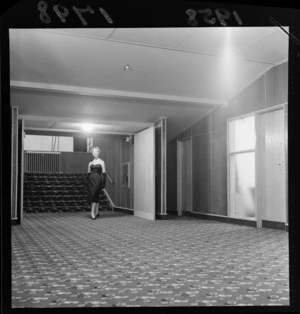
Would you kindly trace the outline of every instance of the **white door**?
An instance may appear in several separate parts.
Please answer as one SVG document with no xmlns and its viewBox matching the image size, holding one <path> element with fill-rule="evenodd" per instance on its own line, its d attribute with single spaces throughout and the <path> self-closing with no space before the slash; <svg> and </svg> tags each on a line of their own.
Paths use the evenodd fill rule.
<svg viewBox="0 0 300 314">
<path fill-rule="evenodd" d="M 284 109 L 282 108 L 272 111 L 257 115 L 257 200 L 257 210 L 259 214 L 258 224 L 262 225 L 260 220 L 280 222 L 287 222 L 286 185 L 286 146 Z"/>
<path fill-rule="evenodd" d="M 134 215 L 139 217 L 144 218 L 151 220 L 155 220 L 155 131 L 153 126 L 147 129 L 138 133 L 134 137 Z"/>
</svg>

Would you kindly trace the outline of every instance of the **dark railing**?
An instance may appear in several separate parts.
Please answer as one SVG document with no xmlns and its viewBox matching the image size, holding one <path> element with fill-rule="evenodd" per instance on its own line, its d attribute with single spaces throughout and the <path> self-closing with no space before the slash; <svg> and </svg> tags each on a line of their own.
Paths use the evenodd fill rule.
<svg viewBox="0 0 300 314">
<path fill-rule="evenodd" d="M 25 172 L 60 172 L 60 153 L 58 152 L 25 152 L 24 157 L 24 168 Z"/>
<path fill-rule="evenodd" d="M 114 184 L 114 181 L 113 180 L 107 171 L 106 172 L 107 177 L 112 184 Z"/>
</svg>

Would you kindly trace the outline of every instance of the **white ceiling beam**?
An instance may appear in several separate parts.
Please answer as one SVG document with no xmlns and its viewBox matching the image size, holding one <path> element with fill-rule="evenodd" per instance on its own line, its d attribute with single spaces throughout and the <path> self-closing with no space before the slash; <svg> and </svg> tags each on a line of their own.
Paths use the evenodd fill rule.
<svg viewBox="0 0 300 314">
<path fill-rule="evenodd" d="M 32 82 L 18 81 L 11 80 L 10 83 L 11 88 L 16 89 L 20 89 L 51 92 L 56 92 L 80 95 L 99 97 L 114 98 L 130 99 L 152 101 L 157 102 L 188 103 L 192 104 L 211 105 L 226 105 L 228 101 L 221 99 L 211 99 L 188 97 L 177 96 L 157 94 L 153 94 L 133 92 L 92 88 L 66 85 L 49 84 Z"/>
<path fill-rule="evenodd" d="M 98 119 L 82 117 L 83 116 L 76 118 L 64 117 L 50 116 L 28 115 L 20 114 L 19 116 L 20 118 L 25 120 L 26 121 L 33 121 L 56 122 L 71 123 L 78 124 L 87 123 L 103 125 L 112 126 L 132 127 L 137 128 L 145 128 L 149 127 L 153 125 L 153 123 L 148 122 L 130 121 L 108 120 Z"/>
<path fill-rule="evenodd" d="M 136 133 L 134 132 L 121 132 L 103 131 L 97 131 L 85 132 L 81 130 L 75 129 L 67 129 L 49 128 L 42 128 L 28 127 L 24 127 L 24 130 L 27 131 L 32 131 L 51 132 L 60 132 L 73 133 L 92 134 L 90 135 L 97 134 L 102 134 L 109 135 L 107 134 L 120 135 L 133 135 Z"/>
</svg>

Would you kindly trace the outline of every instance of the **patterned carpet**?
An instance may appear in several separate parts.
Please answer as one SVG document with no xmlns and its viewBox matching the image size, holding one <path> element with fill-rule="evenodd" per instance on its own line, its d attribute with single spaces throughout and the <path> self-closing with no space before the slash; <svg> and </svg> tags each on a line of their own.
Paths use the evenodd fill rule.
<svg viewBox="0 0 300 314">
<path fill-rule="evenodd" d="M 70 213 L 39 213 L 25 214 L 23 225 L 12 227 L 12 308 L 29 307 L 86 307 L 181 306 L 214 306 L 289 305 L 288 240 L 288 233 L 284 231 L 249 227 L 185 217 L 174 217 L 174 219 L 150 221 L 132 216 L 114 212 L 101 212 L 99 220 L 91 220 L 87 212 L 74 212 Z"/>
</svg>

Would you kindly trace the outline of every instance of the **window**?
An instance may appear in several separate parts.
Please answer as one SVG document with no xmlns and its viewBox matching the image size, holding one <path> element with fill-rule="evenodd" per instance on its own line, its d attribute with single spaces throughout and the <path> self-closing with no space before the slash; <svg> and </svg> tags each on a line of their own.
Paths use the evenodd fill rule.
<svg viewBox="0 0 300 314">
<path fill-rule="evenodd" d="M 230 188 L 229 192 L 230 216 L 239 218 L 255 218 L 255 190 L 256 186 L 255 179 L 255 145 L 256 141 L 255 130 L 255 115 L 230 121 L 229 126 L 229 174 Z"/>
</svg>

